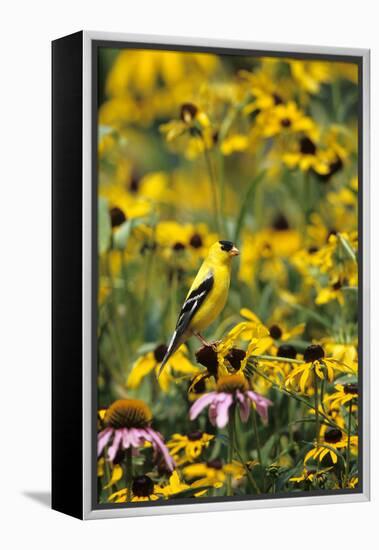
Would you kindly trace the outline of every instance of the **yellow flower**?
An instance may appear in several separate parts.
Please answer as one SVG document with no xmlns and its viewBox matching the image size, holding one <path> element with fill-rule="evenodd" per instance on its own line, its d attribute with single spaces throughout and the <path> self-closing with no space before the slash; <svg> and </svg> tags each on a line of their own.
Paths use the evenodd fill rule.
<svg viewBox="0 0 379 550">
<path fill-rule="evenodd" d="M 340 365 L 335 359 L 325 357 L 325 353 L 322 347 L 317 344 L 312 344 L 304 351 L 304 363 L 294 367 L 287 377 L 285 384 L 288 387 L 296 387 L 304 394 L 309 385 L 313 385 L 314 381 L 314 376 L 321 380 L 328 380 L 329 382 L 333 382 L 335 369 L 344 370 L 344 366 Z"/>
<path fill-rule="evenodd" d="M 197 106 L 192 103 L 183 103 L 180 108 L 180 119 L 175 119 L 161 125 L 159 129 L 165 135 L 167 143 L 172 144 L 174 149 L 184 153 L 187 158 L 193 159 L 208 149 L 210 149 L 214 146 L 215 142 L 214 136 L 216 132 L 212 128 L 208 117 L 205 112 L 200 110 Z"/>
<path fill-rule="evenodd" d="M 152 351 L 138 358 L 134 364 L 127 380 L 127 387 L 130 389 L 138 388 L 144 378 L 153 371 L 158 371 L 160 364 L 164 357 L 167 350 L 167 346 L 161 343 Z M 188 351 L 185 345 L 182 345 L 172 356 L 167 364 L 167 366 L 159 377 L 158 382 L 160 387 L 163 392 L 168 392 L 169 387 L 171 382 L 178 381 L 177 377 L 173 376 L 173 371 L 181 374 L 189 378 L 199 372 L 199 369 L 191 363 L 187 356 Z"/>
<path fill-rule="evenodd" d="M 289 60 L 288 62 L 291 70 L 292 76 L 301 87 L 308 93 L 315 94 L 319 92 L 321 84 L 329 82 L 331 77 L 331 69 L 330 71 L 331 64 L 326 62 L 294 60 Z"/>
<path fill-rule="evenodd" d="M 347 383 L 345 384 L 336 384 L 335 388 L 336 390 L 333 394 L 329 395 L 324 398 L 324 402 L 332 409 L 338 409 L 340 406 L 345 405 L 350 402 L 357 398 L 358 392 L 358 385 L 355 383 Z"/>
<path fill-rule="evenodd" d="M 348 436 L 337 428 L 324 426 L 323 424 L 320 434 L 322 437 L 319 445 L 316 444 L 310 451 L 308 451 L 304 458 L 304 466 L 310 459 L 320 462 L 329 455 L 333 464 L 337 464 L 338 460 L 338 455 L 336 451 L 347 448 L 348 444 Z M 352 453 L 356 454 L 358 445 L 358 436 L 352 435 L 350 438 L 350 447 Z"/>
<path fill-rule="evenodd" d="M 220 147 L 222 153 L 226 156 L 230 155 L 235 152 L 242 152 L 246 150 L 248 146 L 249 142 L 248 137 L 244 135 L 235 133 L 231 135 L 223 140 Z"/>
<path fill-rule="evenodd" d="M 205 463 L 199 463 L 186 466 L 183 470 L 184 476 L 190 479 L 199 478 L 194 482 L 192 483 L 192 487 L 212 486 L 216 488 L 219 488 L 223 486 L 229 474 L 233 479 L 238 480 L 244 475 L 244 470 L 242 465 L 236 462 L 223 465 L 222 461 L 216 458 Z"/>
<path fill-rule="evenodd" d="M 131 92 L 137 95 L 150 95 L 160 87 L 162 81 L 170 87 L 186 79 L 203 78 L 214 72 L 219 64 L 218 57 L 214 55 L 201 53 L 187 53 L 159 50 L 132 50 L 128 49 L 120 52 L 112 66 L 107 82 L 107 91 L 110 96 L 123 97 Z"/>
<path fill-rule="evenodd" d="M 214 436 L 203 432 L 195 431 L 197 432 L 192 432 L 186 435 L 182 435 L 177 433 L 172 435 L 171 439 L 166 444 L 177 465 L 179 466 L 189 462 L 194 462 L 199 457 L 203 450 L 207 448 L 211 440 L 214 439 Z"/>
<path fill-rule="evenodd" d="M 115 503 L 123 503 L 127 501 L 135 502 L 154 501 L 163 496 L 160 485 L 154 483 L 150 477 L 146 475 L 144 475 L 133 478 L 132 489 L 132 496 L 128 500 L 128 489 L 124 488 L 113 493 L 109 496 L 108 501 Z"/>
<path fill-rule="evenodd" d="M 328 467 L 328 468 L 321 469 L 315 470 L 317 469 L 310 469 L 304 468 L 301 474 L 298 476 L 290 477 L 289 482 L 300 483 L 304 481 L 314 482 L 316 480 L 325 478 L 324 477 L 324 475 L 332 469 L 332 467 Z"/>
<path fill-rule="evenodd" d="M 303 111 L 297 107 L 295 102 L 291 101 L 286 104 L 280 104 L 269 110 L 260 112 L 256 119 L 256 127 L 260 132 L 263 137 L 267 138 L 276 136 L 283 133 L 296 134 L 304 134 L 311 139 L 317 139 L 319 132 L 315 123 L 311 117 L 305 115 Z"/>
</svg>

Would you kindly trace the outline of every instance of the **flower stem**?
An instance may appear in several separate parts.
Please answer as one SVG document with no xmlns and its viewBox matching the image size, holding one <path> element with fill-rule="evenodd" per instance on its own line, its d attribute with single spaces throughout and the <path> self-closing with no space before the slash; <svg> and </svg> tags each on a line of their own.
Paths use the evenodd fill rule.
<svg viewBox="0 0 379 550">
<path fill-rule="evenodd" d="M 211 159 L 209 152 L 206 147 L 205 141 L 203 139 L 204 149 L 204 156 L 208 172 L 213 200 L 214 218 L 216 230 L 220 235 L 221 231 L 220 212 L 219 211 L 218 196 L 217 187 Z"/>
<path fill-rule="evenodd" d="M 348 484 L 350 468 L 350 459 L 351 437 L 351 432 L 352 410 L 352 400 L 349 401 L 348 416 L 348 422 L 347 443 L 346 455 L 345 470 L 345 485 L 347 488 Z"/>
<path fill-rule="evenodd" d="M 288 363 L 300 364 L 304 364 L 304 362 L 305 361 L 288 358 L 275 356 L 267 355 L 253 355 L 252 357 L 259 360 L 266 361 L 272 361 Z"/>
<path fill-rule="evenodd" d="M 234 423 L 235 409 L 234 404 L 230 410 L 230 414 L 228 426 L 229 445 L 228 448 L 228 464 L 232 464 L 233 460 L 234 452 Z M 232 480 L 232 476 L 230 473 L 227 478 L 227 496 L 233 496 Z"/>
<path fill-rule="evenodd" d="M 261 467 L 263 466 L 261 450 L 260 443 L 259 434 L 258 432 L 257 415 L 255 408 L 252 412 L 253 418 L 253 424 L 256 442 L 256 446 L 258 459 Z"/>
<path fill-rule="evenodd" d="M 316 420 L 315 424 L 316 436 L 317 448 L 319 448 L 320 442 L 320 424 L 319 403 L 319 399 L 318 378 L 317 374 L 314 369 L 314 388 L 315 396 L 314 394 L 315 412 L 315 420 Z"/>
<path fill-rule="evenodd" d="M 132 496 L 133 473 L 132 454 L 132 447 L 129 447 L 126 451 L 126 467 L 125 471 L 126 477 L 126 487 L 127 491 L 126 496 L 126 502 L 131 502 Z"/>
</svg>

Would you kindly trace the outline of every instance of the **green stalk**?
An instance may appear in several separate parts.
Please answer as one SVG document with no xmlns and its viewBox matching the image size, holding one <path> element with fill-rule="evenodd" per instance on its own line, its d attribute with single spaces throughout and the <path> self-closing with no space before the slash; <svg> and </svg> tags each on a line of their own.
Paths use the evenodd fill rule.
<svg viewBox="0 0 379 550">
<path fill-rule="evenodd" d="M 318 381 L 318 377 L 316 372 L 314 369 L 314 390 L 315 394 L 314 398 L 315 404 L 314 409 L 315 407 L 315 418 L 316 422 L 315 424 L 316 436 L 317 448 L 319 448 L 320 442 L 320 423 L 319 402 L 319 396 Z"/>
<path fill-rule="evenodd" d="M 229 444 L 228 447 L 228 463 L 232 465 L 234 454 L 234 424 L 235 406 L 233 405 L 231 406 L 228 427 Z M 227 496 L 233 496 L 232 479 L 232 475 L 228 475 L 227 480 Z"/>
<path fill-rule="evenodd" d="M 256 359 L 264 361 L 272 361 L 288 363 L 299 364 L 304 364 L 304 362 L 305 361 L 288 358 L 275 356 L 267 355 L 253 355 L 253 358 Z"/>
<path fill-rule="evenodd" d="M 126 498 L 126 502 L 131 502 L 132 496 L 133 473 L 132 454 L 132 447 L 130 446 L 126 451 L 126 461 L 125 476 L 127 492 Z"/>
<path fill-rule="evenodd" d="M 304 405 L 308 408 L 314 410 L 314 405 L 310 403 L 306 400 L 292 392 L 279 385 L 274 382 L 266 375 L 253 363 L 247 363 L 253 370 L 257 374 L 263 378 L 271 384 L 272 388 L 291 397 Z M 346 433 L 346 430 L 337 424 L 332 420 L 325 414 L 322 412 L 318 412 L 325 420 L 328 425 L 337 428 L 342 431 Z"/>
<path fill-rule="evenodd" d="M 261 450 L 259 435 L 258 431 L 257 418 L 257 414 L 255 409 L 254 408 L 252 412 L 253 418 L 253 423 L 254 431 L 256 442 L 256 446 L 258 459 L 261 467 L 263 467 L 263 464 Z"/>
<path fill-rule="evenodd" d="M 204 156 L 207 169 L 211 186 L 211 192 L 213 197 L 214 219 L 215 227 L 218 233 L 221 234 L 221 230 L 220 213 L 219 209 L 217 187 L 215 177 L 213 170 L 211 158 L 209 152 L 206 147 L 205 142 L 203 138 L 204 148 Z"/>
<path fill-rule="evenodd" d="M 352 400 L 349 401 L 348 416 L 348 422 L 347 443 L 346 457 L 345 470 L 345 486 L 349 485 L 348 484 L 350 469 L 350 462 L 351 440 L 351 432 L 352 410 Z"/>
</svg>

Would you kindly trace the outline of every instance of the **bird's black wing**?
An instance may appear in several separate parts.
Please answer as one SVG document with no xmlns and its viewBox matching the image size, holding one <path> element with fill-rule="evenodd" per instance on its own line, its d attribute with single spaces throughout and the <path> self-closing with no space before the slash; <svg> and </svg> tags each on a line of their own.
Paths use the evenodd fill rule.
<svg viewBox="0 0 379 550">
<path fill-rule="evenodd" d="M 175 330 L 169 343 L 167 351 L 160 367 L 160 372 L 161 372 L 168 359 L 176 350 L 182 342 L 181 339 L 187 330 L 192 319 L 201 306 L 207 296 L 213 287 L 214 283 L 214 278 L 211 270 L 207 276 L 200 285 L 189 294 L 182 307 L 179 315 Z"/>
<path fill-rule="evenodd" d="M 175 332 L 181 335 L 186 331 L 192 318 L 199 309 L 207 296 L 213 287 L 214 283 L 214 278 L 211 271 L 199 286 L 191 292 L 184 303 L 180 312 L 176 326 Z"/>
</svg>

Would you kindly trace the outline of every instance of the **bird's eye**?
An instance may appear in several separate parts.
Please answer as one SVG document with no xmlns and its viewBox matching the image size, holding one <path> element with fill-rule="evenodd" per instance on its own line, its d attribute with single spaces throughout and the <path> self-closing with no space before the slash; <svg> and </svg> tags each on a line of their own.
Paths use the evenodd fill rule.
<svg viewBox="0 0 379 550">
<path fill-rule="evenodd" d="M 228 252 L 230 252 L 232 249 L 234 245 L 233 244 L 231 241 L 221 240 L 219 242 L 221 246 L 221 250 Z"/>
</svg>

